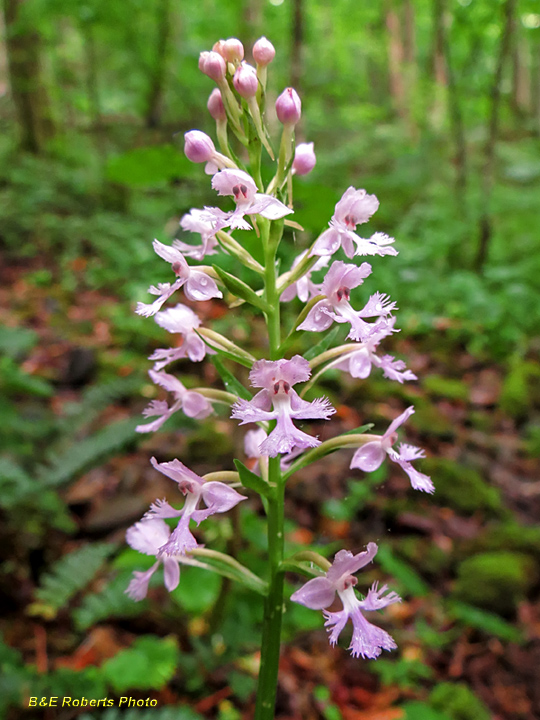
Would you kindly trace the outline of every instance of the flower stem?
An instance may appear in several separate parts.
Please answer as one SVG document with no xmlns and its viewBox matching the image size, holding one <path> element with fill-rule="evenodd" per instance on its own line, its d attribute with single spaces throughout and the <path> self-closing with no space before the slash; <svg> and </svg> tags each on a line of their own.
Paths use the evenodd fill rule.
<svg viewBox="0 0 540 720">
<path fill-rule="evenodd" d="M 283 607 L 284 574 L 281 566 L 284 555 L 284 486 L 279 456 L 268 458 L 268 483 L 275 486 L 275 492 L 268 498 L 267 509 L 267 526 L 269 569 L 269 588 L 265 603 L 261 647 L 261 658 L 254 720 L 273 720 L 278 679 Z M 268 331 L 270 359 L 275 361 L 281 357 L 279 350 L 281 343 L 279 296 L 276 286 L 276 271 L 275 262 L 276 252 L 283 230 L 283 221 L 261 224 L 261 232 L 265 253 L 264 296 L 269 308 L 265 313 Z"/>
<path fill-rule="evenodd" d="M 283 606 L 283 594 L 284 576 L 281 566 L 283 559 L 284 497 L 284 484 L 281 480 L 280 458 L 269 458 L 269 482 L 276 482 L 277 488 L 275 496 L 269 499 L 267 512 L 268 526 L 268 546 L 270 571 L 269 588 L 265 602 L 261 649 L 261 659 L 258 682 L 257 696 L 254 720 L 273 720 L 278 678 Z"/>
</svg>

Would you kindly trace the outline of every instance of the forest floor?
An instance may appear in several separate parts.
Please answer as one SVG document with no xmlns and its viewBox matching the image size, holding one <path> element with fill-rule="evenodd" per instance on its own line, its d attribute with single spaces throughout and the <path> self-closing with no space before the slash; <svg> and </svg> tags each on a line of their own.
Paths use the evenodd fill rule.
<svg viewBox="0 0 540 720">
<path fill-rule="evenodd" d="M 479 720 L 487 707 L 493 720 L 534 720 L 540 717 L 540 603 L 538 593 L 540 574 L 540 479 L 538 475 L 539 436 L 532 431 L 540 414 L 540 381 L 529 364 L 509 373 L 496 363 L 474 357 L 448 335 L 449 322 L 442 319 L 429 336 L 404 335 L 393 340 L 388 350 L 403 358 L 421 380 L 401 386 L 374 374 L 367 382 L 338 382 L 333 375 L 322 388 L 339 402 L 336 415 L 343 431 L 357 427 L 368 417 L 379 431 L 410 403 L 416 406 L 406 440 L 426 448 L 427 458 L 419 467 L 432 476 L 438 491 L 432 498 L 412 492 L 406 476 L 393 464 L 362 493 L 356 495 L 351 483 L 360 486 L 361 473 L 348 471 L 349 457 L 340 452 L 301 472 L 291 484 L 287 502 L 291 541 L 308 545 L 339 539 L 339 545 L 357 551 L 372 539 L 389 546 L 380 565 L 392 588 L 394 574 L 405 599 L 375 619 L 396 637 L 399 649 L 392 657 L 370 662 L 351 658 L 345 648 L 330 648 L 322 624 L 287 638 L 281 660 L 277 718 L 281 720 L 397 720 L 410 717 L 429 718 L 425 708 L 448 704 L 436 687 L 442 683 L 465 684 L 481 702 L 478 710 L 468 694 L 459 701 L 469 710 L 449 717 Z M 27 529 L 17 550 L 13 528 L 6 528 L 3 543 L 7 559 L 13 551 L 18 566 L 3 574 L 1 590 L 8 610 L 0 624 L 7 644 L 16 648 L 43 673 L 62 666 L 77 670 L 102 663 L 144 631 L 166 636 L 176 630 L 169 618 L 159 616 L 155 607 L 137 618 L 112 618 L 75 634 L 65 613 L 47 621 L 28 615 L 42 568 L 53 558 L 60 557 L 77 544 L 105 539 L 122 542 L 126 527 L 140 517 L 161 487 L 146 469 L 151 454 L 168 458 L 178 442 L 169 430 L 150 437 L 92 469 L 59 491 L 76 525 L 75 535 L 54 530 L 41 539 L 42 546 L 24 545 L 30 535 Z M 62 416 L 105 368 L 110 376 L 128 377 L 147 365 L 143 354 L 139 369 L 122 359 L 113 317 L 117 298 L 82 287 L 66 298 L 49 283 L 34 282 L 48 262 L 39 257 L 7 263 L 0 257 L 0 323 L 8 328 L 25 327 L 35 332 L 37 340 L 21 360 L 20 369 L 29 376 L 43 379 L 55 389 L 49 397 L 28 397 L 11 387 L 11 396 L 23 415 L 40 403 L 52 415 Z M 225 717 L 229 702 L 247 720 L 251 717 L 252 695 L 239 693 L 228 682 L 227 666 L 198 667 L 205 687 L 193 693 L 179 675 L 151 695 L 162 706 L 182 703 L 206 718 Z M 188 429 L 180 441 L 183 461 L 202 474 L 230 453 L 228 440 L 223 450 Z M 145 400 L 137 394 L 107 405 L 93 427 L 138 416 Z M 182 633 L 179 641 L 186 654 L 193 650 L 190 638 Z M 214 432 L 226 436 L 231 425 L 220 419 Z M 205 303 L 203 313 L 219 315 L 220 307 Z M 69 714 L 47 710 L 44 718 L 75 717 Z M 164 590 L 151 590 L 152 603 L 162 601 Z M 72 267 L 73 273 L 84 276 L 84 259 Z M 452 703 L 460 694 L 453 684 Z M 196 642 L 205 641 L 204 626 Z M 190 626 L 197 629 L 196 612 Z"/>
</svg>

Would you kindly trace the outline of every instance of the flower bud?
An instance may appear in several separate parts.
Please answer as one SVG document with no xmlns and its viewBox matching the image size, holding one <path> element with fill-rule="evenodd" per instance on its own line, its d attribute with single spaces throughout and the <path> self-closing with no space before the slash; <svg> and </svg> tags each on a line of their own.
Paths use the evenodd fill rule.
<svg viewBox="0 0 540 720">
<path fill-rule="evenodd" d="M 244 62 L 242 62 L 237 69 L 234 75 L 233 80 L 234 87 L 241 97 L 246 98 L 251 98 L 256 95 L 258 87 L 258 78 L 255 68 Z"/>
<path fill-rule="evenodd" d="M 226 72 L 226 64 L 224 58 L 219 53 L 212 51 L 208 52 L 201 52 L 199 60 L 199 69 L 216 82 L 219 82 L 225 78 Z"/>
<path fill-rule="evenodd" d="M 283 125 L 296 125 L 301 117 L 301 101 L 297 93 L 294 89 L 289 87 L 285 89 L 281 95 L 277 98 L 275 106 L 278 119 Z"/>
<path fill-rule="evenodd" d="M 244 48 L 242 42 L 236 38 L 230 38 L 223 42 L 222 49 L 222 53 L 224 57 L 228 62 L 235 63 L 243 61 L 244 55 Z"/>
<path fill-rule="evenodd" d="M 216 122 L 223 121 L 227 119 L 226 113 L 223 102 L 220 90 L 217 88 L 215 88 L 209 97 L 207 105 L 208 110 L 211 115 Z"/>
<path fill-rule="evenodd" d="M 223 39 L 221 39 L 215 43 L 212 48 L 212 52 L 216 52 L 219 54 L 226 60 L 224 48 L 225 42 Z"/>
<path fill-rule="evenodd" d="M 263 67 L 269 64 L 275 58 L 275 49 L 271 42 L 264 36 L 257 40 L 253 47 L 252 54 L 255 61 L 258 65 Z"/>
<path fill-rule="evenodd" d="M 292 165 L 293 173 L 300 175 L 306 175 L 313 169 L 316 163 L 316 157 L 314 151 L 314 143 L 302 143 L 296 147 L 294 160 Z"/>
<path fill-rule="evenodd" d="M 187 158 L 192 162 L 196 163 L 209 162 L 213 157 L 215 153 L 215 147 L 211 138 L 203 132 L 196 130 L 192 130 L 184 134 L 185 144 L 184 151 Z"/>
</svg>

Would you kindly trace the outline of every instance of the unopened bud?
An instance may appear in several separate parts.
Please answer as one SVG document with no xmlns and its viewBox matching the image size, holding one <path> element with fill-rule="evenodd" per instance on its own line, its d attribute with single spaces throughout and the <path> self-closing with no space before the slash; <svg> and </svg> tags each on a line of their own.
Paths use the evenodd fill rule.
<svg viewBox="0 0 540 720">
<path fill-rule="evenodd" d="M 264 36 L 257 40 L 253 47 L 252 54 L 255 61 L 258 65 L 263 67 L 269 64 L 275 58 L 275 49 L 271 42 Z"/>
<path fill-rule="evenodd" d="M 285 89 L 281 95 L 277 98 L 275 106 L 278 119 L 283 125 L 296 125 L 301 117 L 301 101 L 297 93 L 294 89 L 289 87 Z"/>
<path fill-rule="evenodd" d="M 256 95 L 258 87 L 258 78 L 255 68 L 243 62 L 237 69 L 234 75 L 233 80 L 234 87 L 241 97 L 246 98 L 251 98 Z"/>
<path fill-rule="evenodd" d="M 244 48 L 242 42 L 236 38 L 230 38 L 223 42 L 222 49 L 222 53 L 225 59 L 233 64 L 241 62 L 244 57 Z"/>
<path fill-rule="evenodd" d="M 215 147 L 211 138 L 203 132 L 196 130 L 192 130 L 184 134 L 185 143 L 184 148 L 185 155 L 191 162 L 198 163 L 207 162 L 211 161 L 215 154 Z"/>
<path fill-rule="evenodd" d="M 216 87 L 212 92 L 208 100 L 207 107 L 209 112 L 215 121 L 218 122 L 226 120 L 226 113 L 223 102 L 220 90 Z"/>
<path fill-rule="evenodd" d="M 316 163 L 316 157 L 314 151 L 314 142 L 310 143 L 304 143 L 300 144 L 296 147 L 294 160 L 292 165 L 293 173 L 300 175 L 305 175 L 312 171 Z"/>
<path fill-rule="evenodd" d="M 219 54 L 226 60 L 224 48 L 225 42 L 222 38 L 220 40 L 216 42 L 212 48 L 212 52 L 216 52 Z"/>
<path fill-rule="evenodd" d="M 219 82 L 225 78 L 226 72 L 226 64 L 224 58 L 218 53 L 214 51 L 202 52 L 199 59 L 199 69 L 216 82 Z"/>
</svg>

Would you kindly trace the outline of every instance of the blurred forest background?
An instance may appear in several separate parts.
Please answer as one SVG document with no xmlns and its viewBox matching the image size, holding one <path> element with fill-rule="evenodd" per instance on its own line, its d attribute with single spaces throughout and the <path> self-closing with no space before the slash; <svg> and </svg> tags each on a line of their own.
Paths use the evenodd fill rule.
<svg viewBox="0 0 540 720">
<path fill-rule="evenodd" d="M 343 545 L 357 551 L 372 539 L 381 544 L 379 569 L 367 573 L 391 583 L 405 601 L 381 619 L 398 641 L 399 651 L 372 663 L 351 659 L 344 648 L 329 649 L 320 614 L 298 606 L 287 609 L 277 717 L 290 720 L 533 720 L 540 717 L 540 601 L 540 477 L 540 337 L 540 0 L 338 0 L 244 0 L 234 3 L 215 0 L 3 0 L 0 27 L 0 503 L 2 511 L 0 589 L 5 614 L 0 623 L 0 715 L 7 718 L 73 718 L 79 710 L 26 710 L 29 696 L 157 698 L 160 709 L 132 711 L 125 718 L 249 720 L 256 674 L 260 600 L 199 569 L 185 569 L 179 588 L 170 595 L 158 584 L 141 604 L 123 595 L 132 571 L 145 561 L 124 543 L 124 532 L 159 494 L 166 495 L 147 459 L 179 457 L 199 474 L 230 465 L 242 439 L 225 415 L 199 423 L 174 417 L 157 436 L 135 436 L 141 410 L 157 389 L 147 380 L 148 354 L 164 342 L 165 331 L 132 313 L 151 283 L 163 278 L 162 261 L 151 251 L 153 237 L 170 244 L 182 213 L 216 201 L 206 176 L 182 155 L 183 132 L 195 128 L 214 134 L 205 103 L 214 85 L 197 70 L 198 55 L 221 37 L 239 36 L 247 47 L 264 34 L 277 48 L 269 88 L 274 97 L 290 83 L 303 97 L 300 139 L 315 142 L 318 165 L 294 190 L 303 247 L 326 227 L 335 203 L 350 184 L 376 194 L 382 203 L 370 227 L 396 236 L 399 258 L 373 261 L 378 287 L 399 303 L 398 334 L 385 347 L 404 359 L 421 380 L 401 386 L 374 375 L 366 381 L 345 382 L 336 370 L 318 384 L 337 407 L 342 430 L 373 420 L 377 432 L 411 402 L 416 408 L 409 439 L 429 449 L 421 469 L 431 474 L 438 490 L 432 499 L 413 494 L 405 477 L 386 466 L 368 476 L 349 471 L 347 453 L 338 453 L 297 478 L 289 493 L 287 542 L 292 550 L 310 542 L 332 553 Z M 256 504 L 243 503 L 233 517 L 207 521 L 202 540 L 264 572 L 264 536 Z M 219 331 L 247 342 L 259 332 L 257 323 L 210 301 L 202 310 Z M 220 383 L 212 366 L 180 365 L 185 384 Z M 108 720 L 121 716 L 113 708 L 98 715 Z"/>
</svg>

